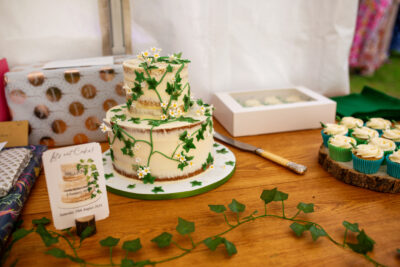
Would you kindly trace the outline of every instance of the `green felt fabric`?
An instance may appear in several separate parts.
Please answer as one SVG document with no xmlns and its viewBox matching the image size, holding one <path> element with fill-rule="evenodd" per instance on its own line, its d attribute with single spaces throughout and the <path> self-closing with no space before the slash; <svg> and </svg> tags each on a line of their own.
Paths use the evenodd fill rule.
<svg viewBox="0 0 400 267">
<path fill-rule="evenodd" d="M 337 102 L 337 115 L 342 116 L 351 116 L 360 118 L 364 120 L 368 118 L 375 117 L 382 117 L 391 120 L 400 121 L 400 99 L 393 97 L 367 86 L 365 86 L 360 94 L 351 94 L 346 96 L 334 97 L 331 99 Z"/>
</svg>

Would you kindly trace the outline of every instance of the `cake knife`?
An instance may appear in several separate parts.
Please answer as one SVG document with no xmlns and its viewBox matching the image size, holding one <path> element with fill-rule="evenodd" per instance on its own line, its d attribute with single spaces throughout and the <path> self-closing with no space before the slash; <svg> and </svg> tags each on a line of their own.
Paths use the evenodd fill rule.
<svg viewBox="0 0 400 267">
<path fill-rule="evenodd" d="M 214 131 L 214 136 L 215 138 L 235 147 L 242 150 L 255 153 L 258 155 L 270 160 L 287 168 L 296 173 L 301 175 L 305 173 L 307 169 L 307 167 L 303 165 L 295 163 L 284 158 L 267 151 L 261 148 L 245 143 L 238 141 L 220 134 L 221 133 L 215 132 Z"/>
</svg>

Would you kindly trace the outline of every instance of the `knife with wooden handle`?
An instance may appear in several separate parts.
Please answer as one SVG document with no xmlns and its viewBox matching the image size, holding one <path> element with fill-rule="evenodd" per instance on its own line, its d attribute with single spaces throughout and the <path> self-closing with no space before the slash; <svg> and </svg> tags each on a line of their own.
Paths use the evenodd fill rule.
<svg viewBox="0 0 400 267">
<path fill-rule="evenodd" d="M 235 147 L 242 150 L 251 152 L 256 153 L 256 154 L 272 161 L 283 166 L 296 173 L 301 175 L 305 173 L 307 169 L 307 167 L 303 165 L 295 163 L 277 155 L 257 147 L 235 140 L 220 134 L 221 133 L 215 132 L 214 135 L 215 138 Z"/>
</svg>

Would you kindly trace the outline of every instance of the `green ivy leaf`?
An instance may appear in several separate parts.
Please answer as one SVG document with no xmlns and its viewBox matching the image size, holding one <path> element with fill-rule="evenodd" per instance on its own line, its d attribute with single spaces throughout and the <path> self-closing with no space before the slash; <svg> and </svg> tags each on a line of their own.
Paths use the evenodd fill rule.
<svg viewBox="0 0 400 267">
<path fill-rule="evenodd" d="M 138 83 L 142 83 L 145 79 L 144 74 L 143 72 L 139 72 L 136 70 L 135 71 L 136 76 L 135 79 Z"/>
<path fill-rule="evenodd" d="M 130 121 L 136 124 L 140 124 L 141 121 L 140 118 L 132 118 L 134 117 L 131 118 L 127 120 Z"/>
<path fill-rule="evenodd" d="M 183 99 L 184 103 L 184 111 L 186 112 L 189 108 L 191 104 L 191 101 L 189 95 L 185 95 Z"/>
<path fill-rule="evenodd" d="M 135 264 L 133 260 L 125 258 L 124 257 L 121 261 L 121 265 L 119 266 L 124 267 L 131 267 L 135 266 Z"/>
<path fill-rule="evenodd" d="M 82 232 L 80 238 L 80 243 L 82 243 L 84 239 L 85 239 L 92 235 L 92 234 L 95 230 L 95 227 L 91 226 L 87 226 Z"/>
<path fill-rule="evenodd" d="M 223 148 L 221 149 L 216 151 L 217 153 L 222 154 L 227 154 L 228 152 L 229 151 L 225 148 Z"/>
<path fill-rule="evenodd" d="M 307 204 L 307 203 L 300 202 L 297 206 L 297 210 L 298 209 L 304 212 L 305 213 L 310 213 L 314 212 L 314 204 L 312 203 Z"/>
<path fill-rule="evenodd" d="M 277 191 L 274 197 L 274 201 L 283 201 L 288 199 L 288 194 L 284 193 L 280 191 Z"/>
<path fill-rule="evenodd" d="M 214 159 L 211 153 L 209 153 L 207 159 L 206 160 L 207 166 L 209 164 L 213 164 L 214 160 Z"/>
<path fill-rule="evenodd" d="M 32 220 L 32 224 L 37 225 L 43 224 L 41 225 L 46 225 L 50 223 L 50 219 L 46 218 L 47 217 L 43 217 L 40 219 L 36 219 Z"/>
<path fill-rule="evenodd" d="M 143 177 L 143 183 L 145 184 L 150 183 L 148 184 L 153 184 L 155 180 L 155 177 L 153 176 L 149 173 L 147 174 Z"/>
<path fill-rule="evenodd" d="M 214 143 L 213 146 L 214 147 L 218 147 L 221 146 L 217 143 Z"/>
<path fill-rule="evenodd" d="M 128 189 L 132 189 L 136 187 L 136 184 L 129 184 L 127 187 Z"/>
<path fill-rule="evenodd" d="M 104 239 L 99 242 L 101 246 L 106 247 L 113 247 L 117 245 L 120 239 L 118 238 L 114 238 L 110 236 L 108 236 L 108 237 Z"/>
<path fill-rule="evenodd" d="M 360 232 L 358 225 L 358 223 L 355 223 L 353 224 L 346 221 L 342 221 L 344 222 L 342 223 L 345 228 L 353 232 L 358 233 Z"/>
<path fill-rule="evenodd" d="M 194 119 L 190 117 L 186 117 L 180 116 L 182 117 L 177 118 L 177 121 L 189 122 L 190 123 L 198 122 L 199 120 Z"/>
<path fill-rule="evenodd" d="M 122 111 L 122 109 L 116 108 L 117 109 L 113 109 L 110 111 L 115 113 L 121 111 Z"/>
<path fill-rule="evenodd" d="M 104 174 L 106 180 L 112 177 L 114 177 L 114 174 L 112 173 L 108 173 L 110 174 Z"/>
<path fill-rule="evenodd" d="M 126 241 L 123 243 L 122 248 L 123 249 L 126 251 L 133 252 L 137 251 L 142 248 L 142 246 L 140 242 L 140 238 L 138 238 L 130 241 Z"/>
<path fill-rule="evenodd" d="M 163 188 L 161 187 L 163 186 L 157 186 L 155 187 L 151 190 L 151 191 L 156 194 L 160 192 L 164 192 Z"/>
<path fill-rule="evenodd" d="M 218 213 L 224 213 L 222 212 L 226 211 L 226 207 L 223 205 L 208 205 L 211 211 Z"/>
<path fill-rule="evenodd" d="M 193 149 L 197 147 L 193 144 L 193 138 L 188 138 L 184 141 L 185 143 L 183 147 L 182 148 L 186 151 L 184 152 L 189 152 L 190 149 Z"/>
<path fill-rule="evenodd" d="M 189 234 L 195 231 L 195 227 L 194 222 L 187 221 L 179 217 L 178 218 L 178 224 L 176 228 L 177 232 L 182 235 Z"/>
<path fill-rule="evenodd" d="M 146 265 L 155 265 L 149 260 L 142 260 L 144 261 L 140 261 L 135 263 L 135 267 L 142 267 Z"/>
<path fill-rule="evenodd" d="M 202 99 L 198 99 L 196 102 L 199 106 L 203 106 L 204 103 L 203 103 Z"/>
<path fill-rule="evenodd" d="M 29 234 L 33 232 L 33 230 L 27 230 L 23 228 L 19 228 L 21 229 L 17 229 L 14 233 L 13 231 L 12 237 L 12 241 L 15 242 L 23 238 Z"/>
<path fill-rule="evenodd" d="M 355 243 L 348 243 L 347 241 L 347 245 L 355 252 L 361 254 L 365 254 L 373 250 L 373 247 L 375 243 L 375 241 L 365 234 L 364 230 L 361 230 L 361 231 L 357 236 L 358 243 L 354 244 Z"/>
<path fill-rule="evenodd" d="M 313 224 L 309 229 L 310 232 L 312 236 L 313 241 L 315 241 L 321 236 L 325 236 L 328 234 L 321 228 L 317 227 Z"/>
<path fill-rule="evenodd" d="M 234 244 L 226 239 L 223 239 L 223 242 L 227 251 L 229 256 L 231 256 L 237 253 L 237 250 Z"/>
<path fill-rule="evenodd" d="M 173 70 L 173 68 L 169 63 L 166 68 L 166 72 L 172 72 Z"/>
<path fill-rule="evenodd" d="M 45 254 L 55 256 L 53 257 L 60 258 L 67 258 L 67 255 L 64 250 L 57 248 L 51 248 L 51 249 L 45 252 Z"/>
<path fill-rule="evenodd" d="M 44 224 L 38 224 L 36 230 L 37 233 L 39 234 L 43 241 L 46 247 L 48 247 L 56 243 L 58 243 L 58 237 L 55 237 L 50 234 L 45 227 Z"/>
<path fill-rule="evenodd" d="M 202 182 L 201 181 L 193 180 L 195 181 L 191 181 L 192 187 L 197 186 L 201 186 L 202 184 Z"/>
<path fill-rule="evenodd" d="M 206 239 L 202 242 L 212 251 L 215 251 L 218 246 L 218 245 L 222 244 L 223 239 L 221 237 L 217 237 L 213 239 L 213 238 L 210 237 Z"/>
<path fill-rule="evenodd" d="M 291 224 L 290 227 L 295 233 L 299 238 L 303 233 L 303 232 L 307 230 L 306 226 L 302 224 L 300 224 L 296 222 L 295 222 Z"/>
<path fill-rule="evenodd" d="M 400 249 L 396 249 L 397 253 L 400 254 Z"/>
<path fill-rule="evenodd" d="M 152 77 L 153 78 L 147 78 L 146 81 L 148 85 L 148 89 L 151 90 L 155 90 L 158 83 L 157 83 L 156 79 Z"/>
<path fill-rule="evenodd" d="M 232 199 L 232 201 L 228 206 L 231 211 L 236 213 L 243 212 L 245 209 L 245 205 L 239 202 L 234 199 Z"/>
<path fill-rule="evenodd" d="M 159 248 L 163 248 L 169 246 L 171 242 L 172 238 L 172 234 L 171 234 L 167 232 L 163 232 L 163 233 L 156 237 L 151 240 L 152 242 L 156 243 Z"/>
<path fill-rule="evenodd" d="M 234 166 L 235 162 L 233 161 L 228 161 L 224 163 L 227 165 Z"/>
<path fill-rule="evenodd" d="M 187 131 L 186 130 L 181 134 L 179 136 L 179 140 L 184 141 L 186 139 L 187 135 Z"/>
<path fill-rule="evenodd" d="M 264 199 L 265 204 L 267 204 L 273 201 L 274 201 L 275 196 L 277 191 L 277 188 L 273 188 L 275 189 L 267 190 L 263 190 L 263 191 L 260 197 L 263 201 Z"/>
</svg>

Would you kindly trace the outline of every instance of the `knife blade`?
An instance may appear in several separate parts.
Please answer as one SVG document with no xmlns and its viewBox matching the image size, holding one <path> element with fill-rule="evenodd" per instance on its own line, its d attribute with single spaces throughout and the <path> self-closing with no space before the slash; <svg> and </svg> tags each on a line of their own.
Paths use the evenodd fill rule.
<svg viewBox="0 0 400 267">
<path fill-rule="evenodd" d="M 254 146 L 249 144 L 238 141 L 223 135 L 215 131 L 214 136 L 215 138 L 235 147 L 242 150 L 255 153 L 258 155 L 270 160 L 287 168 L 296 173 L 301 175 L 305 173 L 307 169 L 307 167 L 303 165 L 295 163 L 277 155 L 267 151 L 259 147 Z"/>
</svg>

